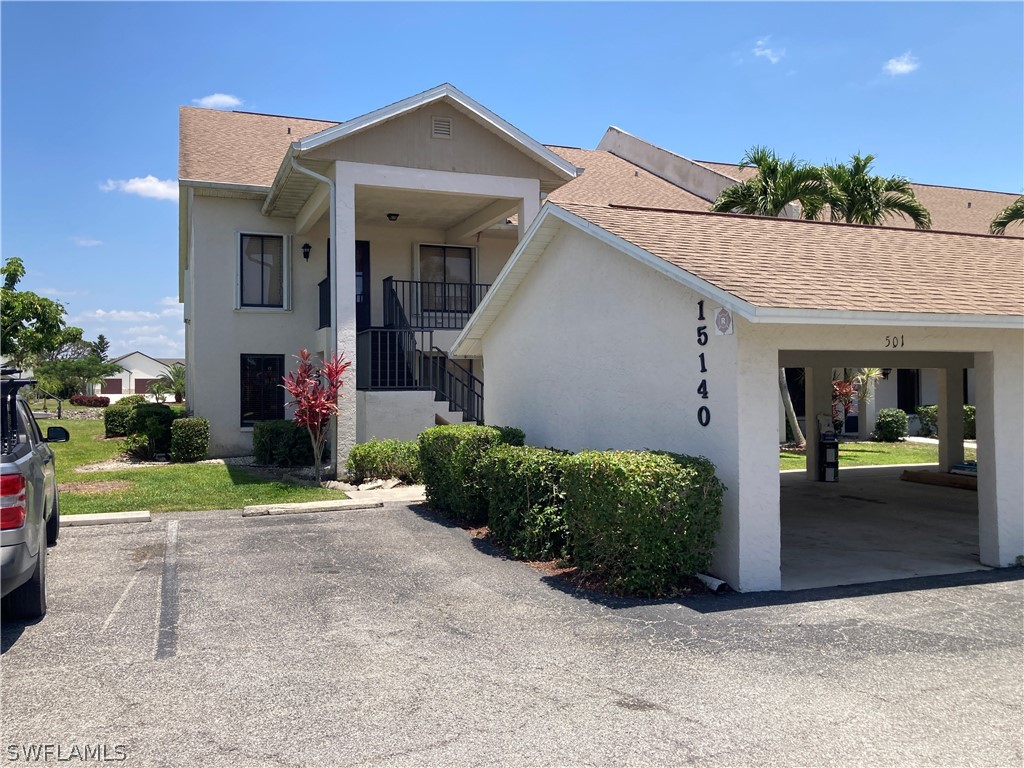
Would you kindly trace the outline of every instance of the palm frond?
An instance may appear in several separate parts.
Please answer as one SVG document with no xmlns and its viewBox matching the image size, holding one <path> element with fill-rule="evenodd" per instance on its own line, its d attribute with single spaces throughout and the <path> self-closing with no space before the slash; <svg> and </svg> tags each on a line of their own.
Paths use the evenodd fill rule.
<svg viewBox="0 0 1024 768">
<path fill-rule="evenodd" d="M 990 230 L 991 234 L 1001 235 L 1005 234 L 1008 224 L 1017 223 L 1019 227 L 1024 218 L 1024 194 L 1013 203 L 1001 211 L 991 223 Z"/>
</svg>

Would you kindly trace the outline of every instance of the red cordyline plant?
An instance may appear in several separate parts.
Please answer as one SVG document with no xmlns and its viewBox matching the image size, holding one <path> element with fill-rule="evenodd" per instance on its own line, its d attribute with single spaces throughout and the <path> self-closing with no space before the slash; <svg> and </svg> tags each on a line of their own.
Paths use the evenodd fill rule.
<svg viewBox="0 0 1024 768">
<path fill-rule="evenodd" d="M 321 483 L 323 450 L 328 437 L 330 420 L 338 411 L 337 401 L 343 382 L 343 375 L 352 363 L 336 354 L 329 360 L 314 362 L 308 350 L 302 349 L 296 358 L 299 362 L 298 368 L 283 378 L 283 386 L 293 399 L 288 405 L 295 406 L 293 420 L 308 430 L 313 448 L 316 483 Z"/>
</svg>

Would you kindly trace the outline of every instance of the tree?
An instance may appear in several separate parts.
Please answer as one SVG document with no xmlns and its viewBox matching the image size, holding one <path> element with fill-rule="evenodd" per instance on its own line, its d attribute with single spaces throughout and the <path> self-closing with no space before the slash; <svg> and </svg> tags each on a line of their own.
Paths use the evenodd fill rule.
<svg viewBox="0 0 1024 768">
<path fill-rule="evenodd" d="M 77 359 L 65 359 L 42 361 L 35 366 L 34 373 L 42 389 L 59 398 L 67 399 L 75 394 L 84 393 L 87 386 L 100 382 L 104 378 L 111 376 L 121 371 L 122 367 L 116 363 L 104 362 L 94 355 Z"/>
<path fill-rule="evenodd" d="M 107 361 L 108 357 L 110 344 L 105 335 L 101 333 L 97 337 L 96 341 L 92 345 L 94 351 L 99 358 L 103 361 Z"/>
<path fill-rule="evenodd" d="M 710 210 L 720 212 L 735 212 L 768 216 L 780 216 L 789 205 L 799 204 L 803 218 L 813 219 L 818 216 L 826 204 L 828 187 L 820 169 L 798 162 L 794 157 L 783 161 L 771 150 L 762 146 L 755 146 L 746 153 L 740 163 L 740 168 L 753 166 L 758 169 L 757 175 L 722 191 Z M 806 440 L 798 422 L 787 383 L 785 369 L 779 368 L 779 387 L 786 415 L 794 441 L 799 446 L 805 445 Z"/>
<path fill-rule="evenodd" d="M 793 158 L 782 160 L 770 149 L 760 146 L 754 146 L 745 154 L 740 163 L 741 168 L 753 166 L 758 170 L 757 175 L 723 190 L 710 210 L 718 212 L 732 212 L 768 216 L 780 216 L 789 205 L 799 204 L 803 218 L 811 219 L 816 218 L 826 204 L 828 187 L 819 169 L 800 162 Z"/>
<path fill-rule="evenodd" d="M 163 387 L 163 391 L 168 394 L 173 393 L 176 403 L 181 403 L 184 399 L 186 392 L 186 369 L 184 365 L 177 363 L 168 368 L 168 371 L 160 375 L 156 380 Z M 151 386 L 150 391 L 153 391 Z"/>
<path fill-rule="evenodd" d="M 887 217 L 900 216 L 910 219 L 918 229 L 929 229 L 931 225 L 930 213 L 916 198 L 913 188 L 909 180 L 901 176 L 884 177 L 870 173 L 875 156 L 854 154 L 848 163 L 825 164 L 821 169 L 827 184 L 827 202 L 831 210 L 831 220 L 867 225 L 880 225 Z"/>
<path fill-rule="evenodd" d="M 320 485 L 322 474 L 322 460 L 331 418 L 335 416 L 338 410 L 337 402 L 343 383 L 343 375 L 352 363 L 336 355 L 327 361 L 320 361 L 319 368 L 312 360 L 310 354 L 306 349 L 302 349 L 296 359 L 300 361 L 298 368 L 283 378 L 283 386 L 293 399 L 288 405 L 295 405 L 294 421 L 308 430 L 313 448 L 316 483 Z"/>
<path fill-rule="evenodd" d="M 5 355 L 17 365 L 23 365 L 35 358 L 42 357 L 58 348 L 68 340 L 64 318 L 65 310 L 61 303 L 27 291 L 17 291 L 17 285 L 25 275 L 25 266 L 19 257 L 11 257 L 5 261 L 0 271 L 4 281 L 0 289 L 0 347 Z M 82 330 L 74 328 L 80 340 Z"/>
<path fill-rule="evenodd" d="M 1001 235 L 1005 234 L 1007 226 L 1014 223 L 1019 227 L 1024 219 L 1024 194 L 1013 203 L 1001 211 L 991 223 L 990 228 L 991 233 L 997 235 Z"/>
</svg>

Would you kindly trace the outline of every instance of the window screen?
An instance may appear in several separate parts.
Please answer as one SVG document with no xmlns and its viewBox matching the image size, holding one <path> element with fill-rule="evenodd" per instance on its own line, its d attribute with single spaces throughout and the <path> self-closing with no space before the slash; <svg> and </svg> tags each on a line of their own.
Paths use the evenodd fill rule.
<svg viewBox="0 0 1024 768">
<path fill-rule="evenodd" d="M 282 386 L 284 373 L 284 355 L 265 355 L 241 354 L 240 423 L 243 427 L 252 426 L 255 422 L 284 418 L 284 398 L 285 392 Z"/>
<path fill-rule="evenodd" d="M 241 305 L 248 307 L 284 307 L 284 236 L 242 234 L 241 239 Z"/>
</svg>

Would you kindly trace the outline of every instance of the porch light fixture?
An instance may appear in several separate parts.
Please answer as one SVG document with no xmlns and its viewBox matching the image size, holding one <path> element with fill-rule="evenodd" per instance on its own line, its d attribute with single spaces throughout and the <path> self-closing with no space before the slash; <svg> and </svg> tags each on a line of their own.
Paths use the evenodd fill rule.
<svg viewBox="0 0 1024 768">
<path fill-rule="evenodd" d="M 888 380 L 892 370 L 891 368 L 883 368 L 882 371 L 882 376 L 883 380 Z"/>
<path fill-rule="evenodd" d="M 399 214 L 395 212 L 387 213 L 387 217 L 390 222 L 394 222 L 398 220 L 399 216 Z"/>
<path fill-rule="evenodd" d="M 308 243 L 304 243 L 302 246 L 302 251 L 304 260 L 308 262 L 310 257 L 311 245 Z"/>
</svg>

